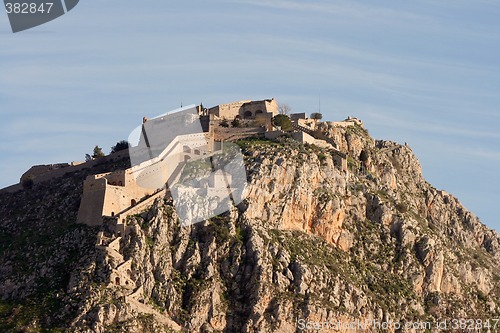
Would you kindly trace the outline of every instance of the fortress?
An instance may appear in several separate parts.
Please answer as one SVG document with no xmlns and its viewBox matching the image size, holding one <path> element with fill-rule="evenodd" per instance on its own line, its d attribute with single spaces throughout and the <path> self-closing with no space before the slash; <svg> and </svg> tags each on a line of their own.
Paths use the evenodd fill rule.
<svg viewBox="0 0 500 333">
<path fill-rule="evenodd" d="M 89 225 L 101 225 L 104 217 L 113 217 L 118 221 L 123 214 L 127 216 L 131 214 L 131 209 L 141 203 L 141 207 L 157 194 L 164 191 L 166 185 L 174 184 L 181 174 L 182 169 L 187 161 L 209 155 L 213 150 L 214 145 L 209 133 L 202 132 L 198 112 L 193 109 L 188 109 L 171 115 L 166 115 L 150 120 L 144 119 L 138 144 L 137 146 L 129 147 L 129 154 L 132 164 L 131 168 L 108 173 L 88 176 L 84 183 L 84 190 L 78 214 L 77 222 Z"/>
<path fill-rule="evenodd" d="M 305 113 L 290 114 L 293 130 L 286 133 L 272 124 L 273 117 L 278 114 L 278 104 L 274 98 L 258 101 L 246 100 L 219 105 L 206 109 L 200 106 L 172 114 L 167 114 L 150 120 L 144 117 L 137 145 L 96 160 L 49 165 L 33 166 L 21 178 L 21 183 L 2 190 L 13 191 L 21 190 L 23 181 L 30 179 L 36 184 L 68 173 L 91 168 L 99 162 L 130 158 L 133 166 L 129 169 L 88 176 L 84 182 L 82 198 L 76 222 L 93 226 L 102 225 L 104 220 L 114 221 L 114 231 L 124 235 L 126 231 L 126 217 L 137 213 L 144 209 L 158 197 L 169 195 L 169 185 L 175 184 L 187 162 L 209 156 L 223 147 L 223 142 L 229 137 L 242 138 L 255 135 L 271 139 L 287 135 L 300 142 L 313 144 L 335 151 L 335 162 L 341 170 L 347 172 L 347 163 L 346 156 L 338 150 L 336 144 L 329 138 L 318 136 L 316 131 L 317 121 L 306 117 Z M 204 191 L 207 195 L 229 190 L 219 174 L 206 183 Z M 335 126 L 341 127 L 364 124 L 359 119 L 350 117 L 343 122 L 330 122 Z M 224 128 L 221 124 L 224 120 L 241 120 L 246 126 L 239 128 Z"/>
<path fill-rule="evenodd" d="M 213 153 L 227 150 L 227 141 L 250 137 L 256 137 L 274 139 L 284 135 L 303 143 L 315 144 L 331 151 L 336 167 L 344 172 L 348 172 L 346 155 L 339 151 L 335 142 L 317 131 L 317 120 L 307 118 L 305 113 L 290 114 L 292 131 L 284 131 L 273 124 L 273 117 L 278 114 L 278 105 L 274 99 L 257 101 L 242 101 L 219 105 L 206 110 L 201 105 L 151 119 L 144 117 L 142 125 L 134 131 L 138 140 L 127 150 L 123 150 L 91 161 L 32 166 L 21 178 L 20 183 L 1 190 L 11 192 L 22 190 L 24 182 L 28 180 L 35 185 L 69 173 L 92 168 L 103 162 L 117 162 L 129 158 L 133 167 L 124 170 L 90 175 L 84 180 L 82 197 L 76 223 L 102 227 L 96 239 L 96 247 L 105 253 L 107 260 L 114 262 L 110 277 L 109 287 L 119 287 L 127 301 L 135 307 L 137 311 L 162 316 L 140 303 L 142 292 L 142 286 L 137 287 L 131 274 L 131 260 L 126 261 L 120 253 L 121 238 L 131 232 L 127 225 L 128 217 L 141 213 L 149 207 L 158 199 L 172 199 L 171 195 L 196 195 L 197 199 L 226 197 L 226 205 L 228 194 L 234 204 L 233 197 L 241 194 L 243 190 L 233 186 L 234 176 L 221 169 L 216 170 L 193 186 L 181 187 L 174 186 L 181 176 L 185 166 L 191 162 L 201 163 L 208 158 L 211 162 Z M 358 118 L 349 118 L 344 121 L 329 123 L 337 127 L 364 125 Z M 235 176 L 246 180 L 246 173 Z M 229 128 L 228 120 L 233 122 Z M 183 207 L 186 211 L 191 208 Z"/>
</svg>

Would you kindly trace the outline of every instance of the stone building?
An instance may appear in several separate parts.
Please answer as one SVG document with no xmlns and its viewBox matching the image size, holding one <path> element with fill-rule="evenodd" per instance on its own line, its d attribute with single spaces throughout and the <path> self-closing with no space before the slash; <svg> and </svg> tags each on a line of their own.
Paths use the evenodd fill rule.
<svg viewBox="0 0 500 333">
<path fill-rule="evenodd" d="M 224 104 L 221 104 L 214 107 L 208 109 L 208 113 L 214 115 L 219 118 L 222 118 L 231 120 L 237 117 L 241 119 L 254 119 L 260 114 L 264 114 L 269 113 L 273 116 L 278 114 L 278 105 L 275 99 L 269 99 L 257 101 L 246 100 Z"/>
</svg>

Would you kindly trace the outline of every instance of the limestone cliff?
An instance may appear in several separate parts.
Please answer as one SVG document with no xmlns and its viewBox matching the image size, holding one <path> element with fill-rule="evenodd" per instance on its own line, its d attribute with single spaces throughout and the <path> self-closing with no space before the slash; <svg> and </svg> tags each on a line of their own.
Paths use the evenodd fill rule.
<svg viewBox="0 0 500 333">
<path fill-rule="evenodd" d="M 127 219 L 128 232 L 119 236 L 110 234 L 105 226 L 92 228 L 73 224 L 81 193 L 82 174 L 69 175 L 50 184 L 37 184 L 30 190 L 1 196 L 0 232 L 3 240 L 0 250 L 0 325 L 8 331 L 129 332 L 299 332 L 303 324 L 363 321 L 380 322 L 432 322 L 458 318 L 487 320 L 500 317 L 500 236 L 487 228 L 452 195 L 437 189 L 425 181 L 418 161 L 408 146 L 388 141 L 375 141 L 360 125 L 340 128 L 322 122 L 319 129 L 337 142 L 341 151 L 348 154 L 349 172 L 341 171 L 334 161 L 333 152 L 311 145 L 303 145 L 292 141 L 240 140 L 248 173 L 248 195 L 245 201 L 225 214 L 188 227 L 181 227 L 171 201 L 159 198 L 150 209 Z M 377 327 L 369 326 L 364 331 L 378 331 Z"/>
</svg>

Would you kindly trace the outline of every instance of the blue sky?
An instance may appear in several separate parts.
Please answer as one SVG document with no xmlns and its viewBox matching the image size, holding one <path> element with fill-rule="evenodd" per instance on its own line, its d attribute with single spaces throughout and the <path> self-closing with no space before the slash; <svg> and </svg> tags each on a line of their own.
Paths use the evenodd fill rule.
<svg viewBox="0 0 500 333">
<path fill-rule="evenodd" d="M 168 2 L 158 0 L 146 2 L 109 0 L 104 2 L 83 1 L 69 13 L 45 25 L 17 34 L 11 33 L 6 14 L 0 14 L 0 155 L 0 187 L 17 182 L 20 175 L 33 164 L 82 160 L 96 143 L 107 150 L 119 140 L 127 138 L 130 131 L 146 116 L 154 116 L 184 105 L 202 102 L 207 106 L 242 99 L 274 98 L 291 106 L 297 112 L 316 112 L 321 94 L 321 109 L 325 119 L 339 120 L 351 115 L 363 119 L 372 137 L 409 143 L 422 163 L 424 175 L 430 183 L 455 195 L 488 226 L 500 231 L 500 223 L 495 207 L 500 201 L 500 176 L 497 172 L 500 154 L 500 2 L 491 0 L 461 1 L 340 1 L 256 0 Z"/>
</svg>

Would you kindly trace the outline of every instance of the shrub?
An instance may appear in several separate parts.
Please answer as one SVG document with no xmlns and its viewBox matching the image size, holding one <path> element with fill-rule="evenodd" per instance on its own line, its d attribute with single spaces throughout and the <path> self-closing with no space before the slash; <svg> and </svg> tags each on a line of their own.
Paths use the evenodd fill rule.
<svg viewBox="0 0 500 333">
<path fill-rule="evenodd" d="M 310 116 L 311 119 L 320 120 L 321 120 L 323 116 L 322 115 L 321 113 L 317 112 L 313 113 Z"/>
<path fill-rule="evenodd" d="M 85 154 L 85 160 L 88 161 L 103 157 L 106 155 L 102 152 L 102 148 L 101 148 L 97 145 L 96 145 L 93 150 L 93 154 L 92 155 L 88 154 Z"/>
<path fill-rule="evenodd" d="M 124 150 L 129 148 L 129 142 L 125 140 L 120 140 L 122 141 L 117 142 L 115 146 L 111 147 L 111 153 L 114 153 L 118 151 Z"/>
<path fill-rule="evenodd" d="M 279 126 L 284 131 L 288 131 L 292 129 L 292 125 L 291 121 L 289 117 L 283 114 L 279 114 L 273 118 L 273 123 L 275 126 Z"/>
</svg>

